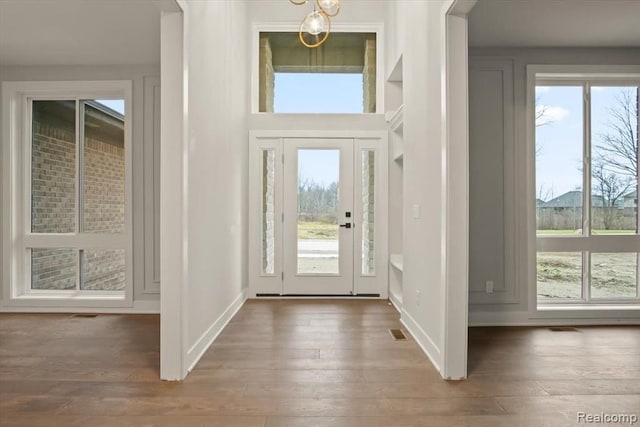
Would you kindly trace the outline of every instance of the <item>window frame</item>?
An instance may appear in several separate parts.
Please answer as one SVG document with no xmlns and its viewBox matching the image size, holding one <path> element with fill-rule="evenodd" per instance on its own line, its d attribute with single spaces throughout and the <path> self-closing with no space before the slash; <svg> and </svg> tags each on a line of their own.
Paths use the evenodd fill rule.
<svg viewBox="0 0 640 427">
<path fill-rule="evenodd" d="M 110 81 L 87 81 L 3 82 L 3 136 L 3 210 L 6 214 L 3 219 L 3 306 L 30 307 L 131 307 L 133 302 L 132 163 L 132 80 L 114 80 Z M 79 201 L 82 189 L 79 163 L 81 158 L 82 133 L 79 129 L 80 121 L 76 120 L 75 196 L 76 225 L 73 233 L 32 233 L 31 228 L 31 198 L 32 102 L 39 100 L 75 100 L 77 106 L 82 105 L 80 101 L 95 99 L 123 99 L 125 107 L 124 139 L 125 165 L 125 222 L 124 233 L 79 233 L 80 207 Z M 75 290 L 45 290 L 31 289 L 31 248 L 64 248 L 82 250 L 121 249 L 125 251 L 125 287 L 123 291 L 81 290 L 79 278 L 81 268 L 79 252 Z M 77 109 L 76 118 L 83 112 Z"/>
<path fill-rule="evenodd" d="M 332 23 L 331 31 L 335 33 L 376 33 L 376 111 L 372 113 L 291 113 L 259 112 L 259 77 L 258 73 L 259 63 L 259 46 L 260 32 L 299 32 L 299 22 L 294 22 L 277 24 L 264 22 L 253 23 L 251 37 L 251 82 L 250 86 L 251 98 L 251 113 L 259 115 L 276 116 L 304 115 L 313 116 L 343 115 L 350 116 L 372 116 L 384 114 L 384 85 L 385 81 L 384 62 L 384 27 L 384 23 Z"/>
<path fill-rule="evenodd" d="M 527 65 L 527 131 L 528 147 L 527 200 L 528 210 L 527 229 L 528 240 L 529 302 L 530 312 L 539 313 L 543 311 L 574 310 L 578 309 L 593 310 L 603 310 L 636 309 L 640 308 L 640 260 L 637 260 L 636 289 L 636 298 L 591 298 L 591 253 L 638 253 L 640 235 L 601 235 L 591 233 L 591 202 L 592 196 L 591 145 L 591 86 L 611 86 L 640 85 L 640 66 L 581 66 Z M 535 92 L 536 86 L 582 86 L 583 100 L 583 139 L 583 174 L 582 178 L 583 194 L 583 202 L 582 235 L 538 235 L 536 216 L 536 159 Z M 548 299 L 538 300 L 537 289 L 537 252 L 578 252 L 582 254 L 582 299 Z"/>
</svg>

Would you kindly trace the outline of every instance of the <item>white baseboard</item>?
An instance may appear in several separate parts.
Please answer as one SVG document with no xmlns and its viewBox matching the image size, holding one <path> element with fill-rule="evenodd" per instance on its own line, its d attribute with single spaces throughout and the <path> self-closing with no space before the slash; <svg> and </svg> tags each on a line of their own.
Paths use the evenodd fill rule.
<svg viewBox="0 0 640 427">
<path fill-rule="evenodd" d="M 615 317 L 608 317 L 600 316 L 599 318 L 597 313 L 593 313 L 590 317 L 548 317 L 542 318 L 538 317 L 532 318 L 528 312 L 517 311 L 519 312 L 469 312 L 469 327 L 510 326 L 578 326 L 601 325 L 640 325 L 640 318 L 630 316 L 624 312 L 625 316 Z"/>
<path fill-rule="evenodd" d="M 132 307 L 81 307 L 65 306 L 58 307 L 38 306 L 10 306 L 0 305 L 0 312 L 5 313 L 86 313 L 109 314 L 160 314 L 160 302 L 158 298 L 153 300 L 142 300 L 134 301 Z"/>
<path fill-rule="evenodd" d="M 402 295 L 397 295 L 396 293 L 389 291 L 389 300 L 396 310 L 401 314 L 402 314 Z"/>
<path fill-rule="evenodd" d="M 187 372 L 190 373 L 200 359 L 209 348 L 213 342 L 226 326 L 233 317 L 240 309 L 247 300 L 247 290 L 245 287 L 240 294 L 218 318 L 213 323 L 188 351 L 187 354 Z"/>
<path fill-rule="evenodd" d="M 441 363 L 441 353 L 439 348 L 427 334 L 407 312 L 403 309 L 400 321 L 411 335 L 416 342 L 427 356 L 438 371 L 442 376 Z"/>
</svg>

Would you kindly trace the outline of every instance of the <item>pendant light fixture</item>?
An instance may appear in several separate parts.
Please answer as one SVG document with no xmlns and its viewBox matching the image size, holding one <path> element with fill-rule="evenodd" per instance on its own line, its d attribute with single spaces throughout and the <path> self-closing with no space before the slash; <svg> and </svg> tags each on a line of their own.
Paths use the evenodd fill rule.
<svg viewBox="0 0 640 427">
<path fill-rule="evenodd" d="M 305 16 L 300 26 L 299 33 L 299 38 L 302 44 L 309 48 L 314 48 L 319 46 L 325 42 L 329 36 L 331 25 L 330 18 L 320 11 L 314 10 L 314 11 Z"/>
<path fill-rule="evenodd" d="M 335 17 L 339 13 L 340 9 L 340 0 L 317 0 L 317 4 L 321 11 L 325 13 L 328 17 Z"/>
<path fill-rule="evenodd" d="M 302 44 L 309 48 L 314 48 L 323 44 L 328 38 L 331 28 L 331 17 L 335 17 L 340 12 L 340 0 L 315 0 L 314 6 L 314 10 L 305 16 L 300 25 L 299 32 L 299 38 Z M 310 0 L 288 0 L 295 5 L 305 5 Z"/>
</svg>

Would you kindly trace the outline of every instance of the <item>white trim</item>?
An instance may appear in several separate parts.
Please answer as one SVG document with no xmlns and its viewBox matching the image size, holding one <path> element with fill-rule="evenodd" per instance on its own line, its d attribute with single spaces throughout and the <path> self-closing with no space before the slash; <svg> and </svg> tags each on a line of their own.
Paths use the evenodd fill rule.
<svg viewBox="0 0 640 427">
<path fill-rule="evenodd" d="M 443 5 L 440 30 L 443 46 L 441 57 L 442 113 L 441 163 L 442 171 L 441 206 L 441 304 L 443 308 L 443 315 L 441 328 L 441 366 L 440 373 L 446 379 L 462 379 L 467 377 L 468 296 L 468 271 L 469 267 L 468 250 L 469 209 L 468 182 L 469 167 L 468 158 L 468 49 L 467 16 L 476 1 L 458 0 Z"/>
<path fill-rule="evenodd" d="M 133 80 L 102 80 L 98 81 L 34 81 L 2 82 L 4 119 L 7 130 L 4 135 L 4 149 L 11 156 L 6 156 L 4 166 L 8 179 L 4 186 L 5 198 L 2 211 L 8 213 L 4 231 L 7 240 L 15 242 L 3 255 L 8 269 L 3 285 L 3 306 L 70 307 L 84 306 L 87 300 L 92 299 L 97 306 L 114 307 L 133 306 L 133 210 L 132 203 L 133 161 L 132 156 Z M 31 211 L 30 195 L 31 184 L 31 99 L 76 99 L 76 107 L 81 99 L 124 99 L 125 107 L 124 138 L 125 162 L 125 231 L 118 234 L 79 234 L 82 189 L 80 173 L 80 156 L 76 155 L 76 210 L 75 232 L 67 234 L 30 233 Z M 82 291 L 78 279 L 75 292 L 52 290 L 48 291 L 32 290 L 27 249 L 39 247 L 51 248 L 62 247 L 77 249 L 123 249 L 125 253 L 125 292 L 98 292 L 90 293 Z M 76 151 L 82 153 L 82 133 L 79 127 L 80 120 L 76 120 Z M 76 118 L 80 112 L 77 108 Z"/>
<path fill-rule="evenodd" d="M 188 351 L 186 357 L 187 371 L 191 372 L 200 359 L 238 311 L 242 308 L 247 299 L 247 289 L 245 288 L 231 304 L 226 309 L 197 340 L 193 346 Z"/>
<path fill-rule="evenodd" d="M 384 114 L 385 101 L 384 97 L 385 75 L 384 71 L 385 47 L 385 42 L 384 23 L 332 23 L 332 32 L 338 33 L 342 32 L 347 33 L 351 32 L 356 33 L 376 33 L 376 113 L 345 113 L 345 115 L 361 115 Z M 258 73 L 259 61 L 259 32 L 298 32 L 300 23 L 298 22 L 284 22 L 276 23 L 254 22 L 252 27 L 251 36 L 251 69 L 250 76 L 251 114 L 256 114 L 273 115 L 278 113 L 270 113 L 260 112 L 258 103 L 259 93 Z M 285 113 L 297 115 L 297 113 Z M 324 114 L 318 113 L 322 117 Z"/>
<path fill-rule="evenodd" d="M 389 165 L 388 154 L 388 132 L 387 137 L 375 140 L 355 138 L 354 143 L 354 160 L 355 164 L 354 185 L 354 191 L 353 222 L 360 225 L 362 216 L 362 153 L 367 150 L 374 151 L 375 164 L 374 169 L 374 187 L 375 191 L 374 200 L 374 244 L 375 266 L 373 275 L 362 275 L 362 227 L 357 225 L 354 231 L 354 294 L 380 294 L 380 298 L 387 298 L 389 287 L 389 258 L 388 217 L 389 213 L 388 206 L 388 169 Z"/>
<path fill-rule="evenodd" d="M 401 317 L 400 321 L 410 334 L 418 345 L 426 355 L 437 370 L 442 375 L 441 363 L 442 355 L 440 349 L 431 339 L 428 335 L 413 318 L 409 314 L 408 312 L 403 309 L 401 313 Z"/>
<path fill-rule="evenodd" d="M 161 102 L 161 188 L 160 213 L 161 231 L 160 235 L 161 257 L 161 279 L 160 305 L 161 309 L 160 344 L 160 378 L 166 380 L 182 380 L 187 374 L 185 361 L 188 332 L 186 319 L 187 265 L 186 239 L 188 235 L 186 222 L 187 184 L 187 148 L 188 62 L 188 19 L 184 16 L 188 13 L 186 0 L 177 0 L 184 13 L 161 13 L 161 85 L 165 100 L 170 98 L 171 102 Z"/>
<path fill-rule="evenodd" d="M 514 178 L 517 171 L 516 165 L 518 158 L 516 154 L 517 146 L 516 141 L 517 124 L 514 107 L 514 69 L 515 59 L 511 57 L 471 57 L 469 69 L 470 74 L 489 71 L 493 73 L 499 73 L 502 77 L 502 112 L 503 146 L 501 154 L 503 160 L 504 168 L 502 176 L 504 199 L 501 211 L 503 220 L 502 233 L 502 249 L 499 253 L 504 253 L 501 266 L 497 269 L 498 279 L 493 293 L 486 293 L 485 289 L 470 289 L 469 299 L 471 305 L 502 304 L 517 304 L 519 300 L 519 287 L 513 285 L 516 281 L 518 252 L 519 248 L 517 240 L 511 237 L 515 235 L 520 219 L 516 212 L 516 202 L 519 194 L 516 188 L 517 182 Z M 478 248 L 470 248 L 471 251 Z"/>
<path fill-rule="evenodd" d="M 402 314 L 403 310 L 402 301 L 402 296 L 401 294 L 399 295 L 391 291 L 389 291 L 388 296 L 388 298 L 393 307 L 397 310 L 399 314 Z"/>
<path fill-rule="evenodd" d="M 362 139 L 386 139 L 388 131 L 348 130 L 309 130 L 305 129 L 303 130 L 250 130 L 249 135 L 250 139 L 279 138 L 321 138 L 325 139 L 332 138 L 345 139 L 343 138 Z"/>
<path fill-rule="evenodd" d="M 93 313 L 116 314 L 160 314 L 160 300 L 135 300 L 132 307 L 110 307 L 98 306 L 94 307 L 90 306 L 64 307 L 57 306 L 53 307 L 17 306 L 8 306 L 0 305 L 0 312 L 5 313 Z"/>
<path fill-rule="evenodd" d="M 143 174 L 144 190 L 143 196 L 144 210 L 144 279 L 143 294 L 159 294 L 160 290 L 160 211 L 160 121 L 161 95 L 161 76 L 144 76 L 143 99 L 144 103 L 143 107 L 144 127 L 143 134 L 144 170 Z"/>
<path fill-rule="evenodd" d="M 581 311 L 557 311 L 546 317 L 531 318 L 528 312 L 472 312 L 469 316 L 469 327 L 492 326 L 535 326 L 568 325 L 574 326 L 583 325 L 640 325 L 640 310 L 616 310 L 604 310 L 596 312 L 592 311 L 587 312 Z"/>
<path fill-rule="evenodd" d="M 375 296 L 361 296 L 353 295 L 355 296 L 336 295 L 306 296 L 302 295 L 298 296 L 276 295 L 266 295 L 257 297 L 253 296 L 249 296 L 249 299 L 270 300 L 388 300 L 388 298 L 381 297 Z"/>
<path fill-rule="evenodd" d="M 249 289 L 250 297 L 254 297 L 258 294 L 282 294 L 282 231 L 283 223 L 281 219 L 283 214 L 283 184 L 282 138 L 276 137 L 259 138 L 250 133 L 249 150 L 249 221 L 248 240 L 258 242 L 249 247 L 248 261 Z M 273 150 L 275 155 L 274 174 L 275 185 L 274 194 L 274 269 L 273 274 L 262 274 L 262 229 L 263 225 L 262 216 L 262 161 L 261 154 L 263 150 Z M 254 236 L 260 236 L 254 240 Z"/>
</svg>

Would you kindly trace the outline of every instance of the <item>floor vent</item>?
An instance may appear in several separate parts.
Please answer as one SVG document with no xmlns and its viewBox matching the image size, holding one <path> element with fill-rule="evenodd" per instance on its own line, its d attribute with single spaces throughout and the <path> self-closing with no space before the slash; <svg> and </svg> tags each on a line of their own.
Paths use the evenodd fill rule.
<svg viewBox="0 0 640 427">
<path fill-rule="evenodd" d="M 407 340 L 407 337 L 406 337 L 401 329 L 389 329 L 389 331 L 394 340 Z"/>
<path fill-rule="evenodd" d="M 78 313 L 70 315 L 70 318 L 94 318 L 98 316 L 97 314 L 85 313 Z"/>
<path fill-rule="evenodd" d="M 549 330 L 553 332 L 579 332 L 579 330 L 573 327 L 550 327 Z"/>
</svg>

